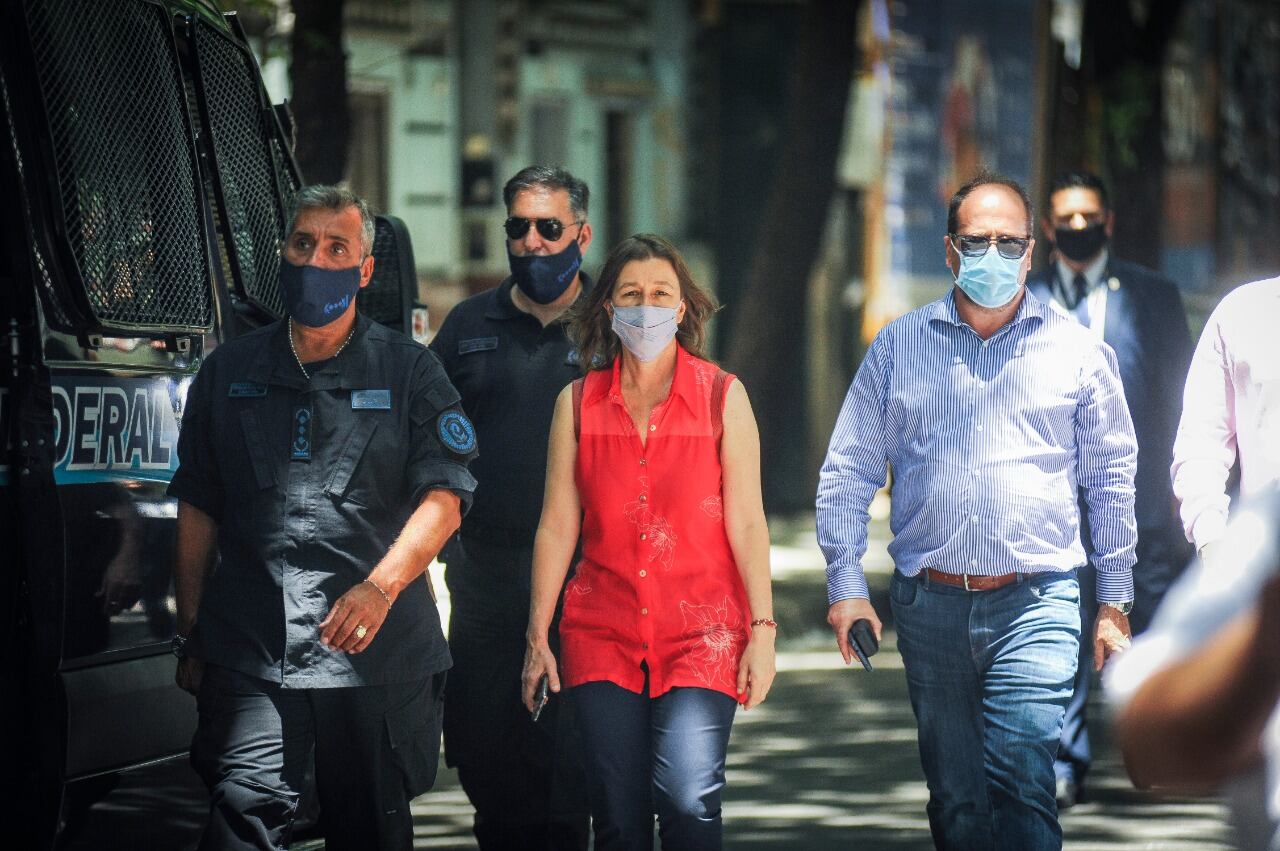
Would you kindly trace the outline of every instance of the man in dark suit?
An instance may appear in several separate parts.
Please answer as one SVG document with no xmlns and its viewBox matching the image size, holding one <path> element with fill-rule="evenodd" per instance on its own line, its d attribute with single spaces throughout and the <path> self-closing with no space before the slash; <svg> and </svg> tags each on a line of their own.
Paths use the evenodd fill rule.
<svg viewBox="0 0 1280 851">
<path fill-rule="evenodd" d="M 1144 629 L 1168 586 L 1193 555 L 1179 524 L 1168 471 L 1180 413 L 1182 391 L 1193 347 L 1183 306 L 1176 284 L 1152 270 L 1112 257 L 1109 244 L 1115 222 L 1104 183 L 1091 173 L 1079 171 L 1060 174 L 1051 183 L 1047 216 L 1042 221 L 1042 230 L 1053 248 L 1048 267 L 1026 285 L 1037 298 L 1075 316 L 1115 350 L 1138 444 L 1136 485 L 1137 563 L 1134 569 L 1135 597 L 1131 622 L 1135 635 Z M 1065 718 L 1056 768 L 1059 809 L 1074 805 L 1091 762 L 1086 713 L 1092 670 L 1091 649 L 1083 642 L 1074 695 Z M 1082 626 L 1093 621 L 1098 607 L 1092 594 L 1082 594 Z M 1091 565 L 1081 568 L 1081 590 L 1094 588 Z M 1081 528 L 1088 553 L 1088 519 L 1082 510 Z"/>
</svg>

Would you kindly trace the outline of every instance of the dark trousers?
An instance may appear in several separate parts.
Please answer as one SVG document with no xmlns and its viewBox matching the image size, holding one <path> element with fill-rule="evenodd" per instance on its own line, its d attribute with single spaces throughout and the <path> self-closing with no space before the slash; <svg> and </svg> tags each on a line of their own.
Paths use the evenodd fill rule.
<svg viewBox="0 0 1280 851">
<path fill-rule="evenodd" d="M 725 782 L 726 751 L 737 701 L 725 694 L 701 688 L 676 688 L 651 700 L 647 688 L 638 695 L 610 682 L 591 682 L 572 689 L 583 739 L 597 851 L 652 851 L 654 817 L 657 813 L 663 851 L 715 851 L 722 847 L 721 792 Z"/>
<path fill-rule="evenodd" d="M 1091 765 L 1092 755 L 1088 726 L 1088 703 L 1095 676 L 1093 657 L 1093 632 L 1098 606 L 1096 599 L 1096 571 L 1091 562 L 1079 569 L 1081 592 L 1081 634 L 1080 653 L 1073 694 L 1065 715 L 1058 756 L 1055 762 L 1055 775 L 1082 785 Z M 1145 631 L 1169 587 L 1181 573 L 1193 554 L 1191 547 L 1182 540 L 1180 531 L 1175 531 L 1163 538 L 1152 534 L 1140 535 L 1137 562 L 1134 569 L 1135 605 L 1130 617 L 1130 626 L 1135 636 Z"/>
<path fill-rule="evenodd" d="M 367 849 L 412 849 L 413 838 L 409 801 L 433 785 L 438 761 L 443 673 L 418 681 L 386 685 L 316 689 L 290 689 L 212 664 L 206 667 L 198 698 L 199 724 L 191 749 L 191 761 L 211 792 L 210 817 L 199 846 L 202 851 L 229 849 L 275 849 L 288 847 L 298 803 L 313 770 L 322 823 L 328 851 Z"/>
<path fill-rule="evenodd" d="M 529 548 L 455 539 L 448 550 L 446 578 L 452 595 L 449 640 L 454 663 L 445 700 L 444 731 L 446 762 L 458 770 L 459 780 L 475 810 L 473 832 L 482 851 L 545 851 L 587 851 L 590 834 L 590 818 L 571 702 L 564 694 L 553 696 L 535 723 L 520 699 L 529 593 L 528 575 L 532 553 Z M 554 645 L 558 630 L 553 626 L 550 634 Z"/>
</svg>

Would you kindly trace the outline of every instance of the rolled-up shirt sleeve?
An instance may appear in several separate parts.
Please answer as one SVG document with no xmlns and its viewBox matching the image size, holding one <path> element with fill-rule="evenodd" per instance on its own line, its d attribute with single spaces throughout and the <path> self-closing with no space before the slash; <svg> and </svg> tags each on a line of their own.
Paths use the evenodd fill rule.
<svg viewBox="0 0 1280 851">
<path fill-rule="evenodd" d="M 1121 602 L 1135 599 L 1132 571 L 1136 558 L 1135 479 L 1137 460 L 1137 444 L 1114 352 L 1103 343 L 1093 353 L 1084 366 L 1083 387 L 1076 416 L 1078 480 L 1083 489 L 1088 510 L 1093 552 L 1089 554 L 1097 573 L 1097 599 L 1101 602 Z"/>
<path fill-rule="evenodd" d="M 876 492 L 885 485 L 887 474 L 887 453 L 885 437 L 885 402 L 891 368 L 883 333 L 873 343 L 858 370 L 841 409 L 821 472 L 816 504 L 818 541 L 826 559 L 829 604 L 845 599 L 869 597 L 868 588 L 861 561 L 867 547 L 868 507 Z"/>
<path fill-rule="evenodd" d="M 431 489 L 445 489 L 454 492 L 462 501 L 461 511 L 464 515 L 470 507 L 477 482 L 468 469 L 469 462 L 479 453 L 475 429 L 460 405 L 460 396 L 448 378 L 435 353 L 425 352 L 416 367 L 410 406 L 411 444 L 407 474 L 409 491 L 416 506 Z"/>
<path fill-rule="evenodd" d="M 211 425 L 211 389 L 213 382 L 214 362 L 211 356 L 204 364 L 188 388 L 184 405 L 177 448 L 178 466 L 167 489 L 167 495 L 194 506 L 219 523 L 224 499 L 224 491 L 214 452 Z"/>
</svg>

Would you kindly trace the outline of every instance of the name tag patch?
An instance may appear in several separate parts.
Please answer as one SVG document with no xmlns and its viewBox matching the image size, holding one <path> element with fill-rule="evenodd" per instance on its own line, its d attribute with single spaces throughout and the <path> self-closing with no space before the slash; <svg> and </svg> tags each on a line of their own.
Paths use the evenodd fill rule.
<svg viewBox="0 0 1280 851">
<path fill-rule="evenodd" d="M 293 421 L 293 431 L 291 443 L 291 458 L 297 460 L 307 460 L 311 459 L 312 413 L 308 407 L 300 407 L 295 410 Z"/>
<path fill-rule="evenodd" d="M 267 394 L 267 385 L 256 382 L 249 382 L 234 382 L 229 386 L 228 398 L 248 398 L 265 397 Z"/>
<path fill-rule="evenodd" d="M 460 355 L 483 351 L 490 351 L 498 349 L 498 337 L 495 336 L 491 337 L 484 337 L 459 340 L 458 349 Z"/>
<path fill-rule="evenodd" d="M 391 395 L 389 389 L 367 389 L 365 390 L 354 390 L 351 394 L 351 406 L 353 410 L 389 410 L 391 406 Z"/>
</svg>

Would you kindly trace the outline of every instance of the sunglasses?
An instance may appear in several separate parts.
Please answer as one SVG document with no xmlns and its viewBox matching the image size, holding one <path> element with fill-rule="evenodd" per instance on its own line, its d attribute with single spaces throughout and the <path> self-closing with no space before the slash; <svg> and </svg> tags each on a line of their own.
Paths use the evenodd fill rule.
<svg viewBox="0 0 1280 851">
<path fill-rule="evenodd" d="M 1018 259 L 1024 256 L 1030 243 L 1030 239 L 1004 236 L 996 237 L 961 235 L 952 233 L 950 237 L 962 255 L 972 257 L 979 257 L 987 252 L 990 244 L 994 242 L 1000 256 L 1006 259 Z"/>
<path fill-rule="evenodd" d="M 559 240 L 567 226 L 554 218 L 529 219 L 512 216 L 506 219 L 504 223 L 504 229 L 508 238 L 512 240 L 523 239 L 528 232 L 531 225 L 535 226 L 539 235 L 545 240 L 553 242 Z M 571 224 L 582 224 L 582 221 L 576 220 Z"/>
</svg>

